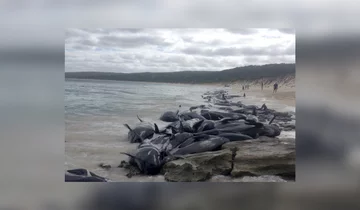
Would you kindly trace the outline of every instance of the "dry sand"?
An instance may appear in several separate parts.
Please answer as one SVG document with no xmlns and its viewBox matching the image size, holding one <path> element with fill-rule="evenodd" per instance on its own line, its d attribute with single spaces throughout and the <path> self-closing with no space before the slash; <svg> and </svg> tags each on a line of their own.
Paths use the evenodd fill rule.
<svg viewBox="0 0 360 210">
<path fill-rule="evenodd" d="M 243 95 L 243 94 L 255 96 L 267 99 L 267 100 L 276 101 L 282 104 L 295 107 L 296 101 L 295 79 L 295 75 L 287 75 L 282 77 L 272 78 L 268 78 L 256 80 L 248 81 L 243 81 L 237 82 L 230 84 L 230 94 Z M 276 81 L 279 85 L 278 91 L 275 93 L 273 93 L 273 85 Z M 242 90 L 242 86 L 247 84 L 251 87 L 246 90 Z M 264 86 L 263 90 L 261 90 L 261 82 L 264 82 Z"/>
<path fill-rule="evenodd" d="M 268 101 L 275 101 L 280 104 L 283 104 L 289 106 L 296 107 L 296 99 L 295 76 L 293 73 L 292 75 L 288 75 L 272 78 L 266 78 L 254 80 L 246 80 L 229 83 L 216 83 L 194 84 L 190 85 L 200 85 L 211 86 L 217 88 L 224 88 L 229 90 L 229 94 L 236 95 L 243 95 L 244 93 L 249 96 L 254 96 L 258 98 L 264 98 Z M 273 93 L 273 85 L 276 81 L 279 85 L 277 93 Z M 246 90 L 242 90 L 242 85 L 246 85 L 250 85 L 250 88 Z M 263 90 L 261 90 L 261 82 L 264 82 Z M 225 87 L 225 85 L 229 85 L 229 87 Z"/>
<path fill-rule="evenodd" d="M 273 100 L 277 101 L 282 104 L 284 104 L 290 106 L 295 106 L 296 102 L 295 92 L 295 88 L 291 87 L 280 87 L 276 93 L 273 93 L 273 91 L 272 87 L 264 87 L 263 91 L 262 89 L 261 91 L 261 86 L 250 86 L 250 89 L 246 90 L 242 90 L 242 85 L 240 84 L 234 84 L 236 85 L 231 85 L 231 87 L 230 94 L 243 95 L 244 93 L 247 95 L 251 95 L 265 98 L 269 100 Z"/>
</svg>

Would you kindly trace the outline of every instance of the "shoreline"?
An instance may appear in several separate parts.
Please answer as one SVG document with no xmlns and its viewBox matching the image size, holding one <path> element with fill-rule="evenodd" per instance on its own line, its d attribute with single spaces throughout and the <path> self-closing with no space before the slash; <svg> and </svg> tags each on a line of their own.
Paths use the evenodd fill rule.
<svg viewBox="0 0 360 210">
<path fill-rule="evenodd" d="M 164 84 L 169 85 L 173 84 L 173 85 L 196 86 L 205 86 L 217 88 L 222 88 L 228 90 L 230 94 L 239 95 L 243 96 L 244 92 L 247 96 L 252 96 L 264 99 L 267 101 L 275 101 L 281 104 L 293 107 L 296 107 L 296 96 L 295 79 L 295 75 L 285 75 L 280 77 L 272 78 L 267 78 L 252 80 L 243 80 L 234 82 L 208 83 L 199 83 L 195 84 L 187 83 L 181 83 L 159 82 L 135 81 L 109 80 L 99 79 L 85 79 L 69 78 L 65 78 L 65 80 L 82 81 L 100 81 L 123 82 L 135 82 L 140 84 L 145 83 Z M 279 83 L 279 88 L 277 93 L 272 93 L 272 86 L 275 82 Z M 242 90 L 242 85 L 246 84 L 250 84 L 250 89 Z M 264 81 L 264 88 L 265 89 L 261 90 L 261 81 Z M 226 88 L 225 85 L 230 85 Z"/>
<path fill-rule="evenodd" d="M 195 86 L 193 85 L 206 86 L 210 86 L 228 88 L 224 85 L 230 85 L 227 87 L 238 86 L 236 85 L 241 86 L 241 84 L 254 84 L 251 86 L 258 85 L 260 89 L 260 87 L 259 83 L 260 79 L 248 80 L 240 80 L 233 82 L 220 82 L 200 83 L 185 83 L 177 82 L 179 83 L 171 82 L 164 82 L 144 81 L 139 81 L 119 80 L 99 79 L 93 79 L 73 78 L 66 78 L 65 76 L 65 81 L 67 80 L 80 81 L 111 81 L 116 82 L 114 81 L 123 82 L 146 83 L 167 84 L 171 84 L 190 85 Z M 271 85 L 269 82 L 266 87 L 270 87 L 275 81 L 279 83 L 279 81 L 283 76 L 279 77 L 273 78 L 263 78 L 263 80 L 270 80 L 272 81 Z M 288 82 L 285 82 L 284 85 L 289 86 Z M 290 81 L 290 83 L 294 83 L 294 81 Z"/>
</svg>

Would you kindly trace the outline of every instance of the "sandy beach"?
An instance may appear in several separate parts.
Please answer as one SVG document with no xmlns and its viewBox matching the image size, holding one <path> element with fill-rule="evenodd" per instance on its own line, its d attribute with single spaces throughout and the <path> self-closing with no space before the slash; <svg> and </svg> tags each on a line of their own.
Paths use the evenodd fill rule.
<svg viewBox="0 0 360 210">
<path fill-rule="evenodd" d="M 280 104 L 295 107 L 296 103 L 295 75 L 285 75 L 285 76 L 274 78 L 270 78 L 248 81 L 241 81 L 230 84 L 230 93 L 236 95 L 243 95 L 244 93 L 248 96 L 252 96 L 258 98 L 263 98 L 269 101 L 275 101 Z M 275 93 L 273 93 L 273 85 L 276 81 L 279 85 L 278 91 Z M 242 85 L 247 85 L 245 84 L 249 85 L 249 89 L 242 90 Z M 261 82 L 264 82 L 263 90 L 261 90 Z M 223 88 L 226 84 L 222 84 Z"/>
<path fill-rule="evenodd" d="M 272 87 L 264 87 L 262 91 L 260 85 L 254 86 L 250 86 L 250 89 L 246 90 L 242 90 L 242 88 L 241 84 L 236 84 L 234 85 L 230 85 L 231 89 L 230 93 L 236 95 L 243 95 L 244 93 L 248 96 L 254 96 L 264 98 L 268 100 L 273 100 L 288 106 L 295 106 L 296 102 L 296 92 L 294 87 L 289 87 L 283 86 L 285 87 L 280 87 L 276 93 L 273 93 L 273 91 Z"/>
</svg>

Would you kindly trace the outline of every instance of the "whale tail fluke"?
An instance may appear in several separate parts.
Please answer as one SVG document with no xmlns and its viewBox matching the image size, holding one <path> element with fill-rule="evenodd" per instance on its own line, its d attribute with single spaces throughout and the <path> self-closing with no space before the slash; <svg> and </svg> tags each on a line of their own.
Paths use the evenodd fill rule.
<svg viewBox="0 0 360 210">
<path fill-rule="evenodd" d="M 154 123 L 154 129 L 155 133 L 158 133 L 156 134 L 160 133 L 159 129 L 156 123 Z"/>
<path fill-rule="evenodd" d="M 124 126 L 130 130 L 131 132 L 132 130 L 128 124 L 124 124 Z"/>
<path fill-rule="evenodd" d="M 140 122 L 144 122 L 143 121 L 137 114 L 137 118 L 138 118 Z"/>
</svg>

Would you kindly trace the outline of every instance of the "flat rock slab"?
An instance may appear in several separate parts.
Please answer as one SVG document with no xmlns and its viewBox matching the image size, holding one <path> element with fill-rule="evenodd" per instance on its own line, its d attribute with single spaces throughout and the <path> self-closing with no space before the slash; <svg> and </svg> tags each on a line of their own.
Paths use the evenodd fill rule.
<svg viewBox="0 0 360 210">
<path fill-rule="evenodd" d="M 214 176 L 208 181 L 213 182 L 288 182 L 278 176 L 269 175 L 257 176 L 247 176 L 236 178 L 228 176 L 216 175 L 218 176 Z"/>
<path fill-rule="evenodd" d="M 295 139 L 287 138 L 289 139 L 265 138 L 235 142 L 231 142 L 227 143 L 222 146 L 223 149 L 236 149 L 236 155 L 234 159 L 234 164 L 233 169 L 231 172 L 231 176 L 235 177 L 250 176 L 275 175 L 291 177 L 295 177 Z"/>
<path fill-rule="evenodd" d="M 226 149 L 218 151 L 201 153 L 183 156 L 183 159 L 174 160 L 169 162 L 164 165 L 163 169 L 164 176 L 167 181 L 178 182 L 190 182 L 205 181 L 209 179 L 214 175 L 229 175 L 232 169 L 232 165 L 233 153 L 230 149 Z"/>
</svg>

